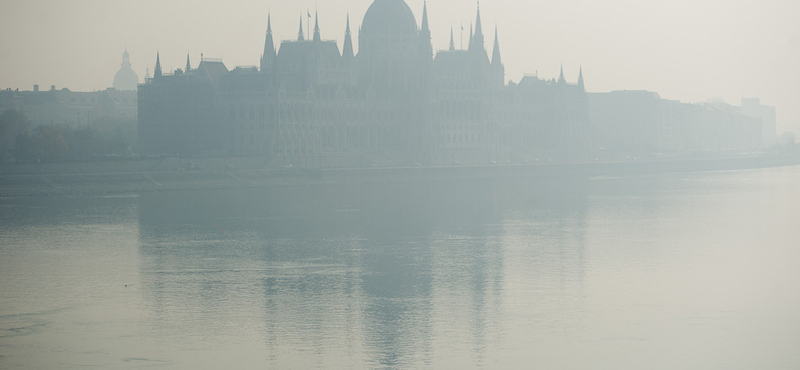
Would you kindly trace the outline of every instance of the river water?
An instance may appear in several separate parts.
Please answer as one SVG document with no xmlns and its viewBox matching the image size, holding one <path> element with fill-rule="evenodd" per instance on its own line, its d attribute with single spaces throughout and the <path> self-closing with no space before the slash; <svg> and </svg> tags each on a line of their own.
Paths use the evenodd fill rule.
<svg viewBox="0 0 800 370">
<path fill-rule="evenodd" d="M 520 179 L 285 188 L 158 192 L 119 196 L 61 196 L 0 199 L 0 369 L 168 368 L 173 369 L 528 369 L 800 369 L 800 166 L 756 170 L 607 178 Z"/>
</svg>

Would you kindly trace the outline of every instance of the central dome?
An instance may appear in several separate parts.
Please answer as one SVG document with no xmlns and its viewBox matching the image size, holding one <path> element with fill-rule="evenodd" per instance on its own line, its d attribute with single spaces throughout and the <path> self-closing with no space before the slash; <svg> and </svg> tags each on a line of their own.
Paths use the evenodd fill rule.
<svg viewBox="0 0 800 370">
<path fill-rule="evenodd" d="M 136 91 L 139 80 L 138 81 L 138 76 L 131 67 L 127 50 L 123 54 L 123 60 L 121 64 L 121 67 L 114 77 L 113 86 L 116 90 L 125 91 Z"/>
<path fill-rule="evenodd" d="M 369 36 L 415 36 L 417 32 L 417 24 L 413 13 L 404 0 L 375 0 L 365 14 L 360 31 L 360 35 Z"/>
</svg>

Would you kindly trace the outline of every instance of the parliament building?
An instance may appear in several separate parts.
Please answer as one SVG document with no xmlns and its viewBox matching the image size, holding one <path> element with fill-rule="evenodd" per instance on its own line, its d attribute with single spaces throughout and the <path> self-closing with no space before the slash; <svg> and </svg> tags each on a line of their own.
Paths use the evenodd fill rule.
<svg viewBox="0 0 800 370">
<path fill-rule="evenodd" d="M 358 54 L 354 53 L 350 19 L 346 20 L 344 45 L 325 40 L 316 20 L 312 35 L 305 35 L 301 18 L 297 40 L 284 41 L 275 47 L 269 16 L 264 47 L 259 66 L 227 68 L 221 60 L 202 58 L 195 68 L 187 55 L 186 68 L 164 73 L 158 55 L 153 76 L 138 86 L 139 150 L 143 153 L 185 156 L 268 156 L 275 165 L 309 167 L 394 166 L 563 160 L 581 160 L 588 156 L 593 148 L 588 99 L 580 72 L 576 84 L 567 84 L 563 71 L 558 79 L 545 80 L 528 75 L 516 83 L 504 81 L 504 70 L 496 28 L 489 55 L 479 8 L 466 50 L 456 49 L 451 32 L 450 50 L 433 51 L 427 9 L 423 6 L 420 24 L 404 0 L 375 0 L 365 14 L 358 33 Z"/>
</svg>

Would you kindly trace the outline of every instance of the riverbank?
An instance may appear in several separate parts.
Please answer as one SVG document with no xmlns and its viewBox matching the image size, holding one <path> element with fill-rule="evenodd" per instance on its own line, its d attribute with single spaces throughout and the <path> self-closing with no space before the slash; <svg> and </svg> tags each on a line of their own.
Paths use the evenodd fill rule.
<svg viewBox="0 0 800 370">
<path fill-rule="evenodd" d="M 493 178 L 557 177 L 574 176 L 625 176 L 677 172 L 692 172 L 747 169 L 782 166 L 800 165 L 800 156 L 757 156 L 736 158 L 683 160 L 569 163 L 506 164 L 473 165 L 312 169 L 288 168 L 271 168 L 267 159 L 237 158 L 204 159 L 202 165 L 190 161 L 173 158 L 107 162 L 34 165 L 28 164 L 4 165 L 0 174 L 0 197 L 93 194 L 115 194 L 157 191 L 234 188 L 334 185 L 361 183 L 443 181 L 460 181 Z"/>
</svg>

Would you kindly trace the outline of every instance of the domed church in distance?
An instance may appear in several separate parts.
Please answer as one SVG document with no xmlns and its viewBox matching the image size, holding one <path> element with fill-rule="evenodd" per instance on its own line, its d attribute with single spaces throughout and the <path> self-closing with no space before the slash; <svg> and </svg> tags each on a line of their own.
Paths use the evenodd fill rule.
<svg viewBox="0 0 800 370">
<path fill-rule="evenodd" d="M 128 51 L 126 49 L 123 54 L 123 60 L 119 69 L 114 78 L 113 85 L 114 89 L 121 91 L 136 91 L 139 83 L 138 75 L 132 70 L 130 63 Z"/>
<path fill-rule="evenodd" d="M 349 14 L 343 21 L 344 42 L 340 50 L 335 41 L 325 40 L 316 15 L 312 35 L 305 35 L 302 14 L 296 39 L 283 41 L 276 47 L 268 14 L 265 40 L 258 65 L 229 68 L 219 59 L 202 58 L 195 67 L 187 55 L 185 68 L 166 73 L 157 54 L 153 77 L 141 84 L 138 91 L 140 152 L 152 154 L 218 156 L 271 156 L 270 164 L 306 167 L 395 166 L 427 164 L 482 163 L 529 160 L 536 158 L 578 158 L 584 156 L 589 146 L 588 103 L 581 73 L 577 84 L 568 84 L 563 74 L 558 80 L 527 76 L 517 83 L 506 84 L 496 28 L 490 56 L 486 49 L 479 7 L 466 49 L 457 49 L 451 33 L 449 48 L 434 53 L 426 4 L 421 11 L 420 23 L 404 0 L 374 0 L 357 29 L 359 46 L 355 55 Z"/>
</svg>

